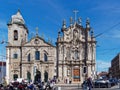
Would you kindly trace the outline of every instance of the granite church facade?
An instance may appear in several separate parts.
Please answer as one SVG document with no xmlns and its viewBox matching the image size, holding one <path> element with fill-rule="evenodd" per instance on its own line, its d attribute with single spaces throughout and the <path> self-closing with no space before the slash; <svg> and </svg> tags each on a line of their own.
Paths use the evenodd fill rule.
<svg viewBox="0 0 120 90">
<path fill-rule="evenodd" d="M 55 77 L 60 80 L 58 81 L 64 82 L 65 80 L 70 81 L 72 81 L 72 83 L 76 83 L 83 82 L 85 76 L 95 78 L 95 74 L 96 68 L 95 70 L 96 56 L 96 42 L 93 31 L 90 26 L 90 22 L 88 18 L 86 21 L 86 25 L 85 29 L 82 25 L 81 17 L 77 21 L 70 18 L 70 24 L 67 28 L 66 23 L 64 19 L 63 24 L 61 29 L 62 30 L 58 32 L 58 36 L 56 42 L 56 46 L 47 41 L 36 33 L 36 35 L 29 40 L 28 39 L 29 30 L 26 26 L 25 22 L 19 10 L 18 11 L 15 15 L 12 15 L 10 22 L 6 25 L 8 25 L 8 44 L 6 47 L 7 62 L 6 63 L 7 67 L 6 68 L 7 72 L 6 73 L 7 82 L 9 82 L 18 78 L 22 78 L 30 80 L 35 81 L 41 80 L 46 82 L 50 77 L 51 80 L 54 76 Z M 85 66 L 86 68 L 86 72 L 82 71 Z"/>
</svg>

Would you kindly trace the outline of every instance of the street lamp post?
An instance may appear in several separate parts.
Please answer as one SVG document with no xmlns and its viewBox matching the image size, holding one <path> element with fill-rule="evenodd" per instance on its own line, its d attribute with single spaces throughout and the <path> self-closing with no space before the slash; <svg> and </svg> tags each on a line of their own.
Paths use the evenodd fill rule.
<svg viewBox="0 0 120 90">
<path fill-rule="evenodd" d="M 22 78 L 22 44 L 23 40 L 21 40 L 20 51 L 20 78 Z"/>
<path fill-rule="evenodd" d="M 20 54 L 21 52 L 20 56 L 21 54 L 20 59 L 20 78 L 22 78 L 22 47 L 20 45 Z"/>
</svg>

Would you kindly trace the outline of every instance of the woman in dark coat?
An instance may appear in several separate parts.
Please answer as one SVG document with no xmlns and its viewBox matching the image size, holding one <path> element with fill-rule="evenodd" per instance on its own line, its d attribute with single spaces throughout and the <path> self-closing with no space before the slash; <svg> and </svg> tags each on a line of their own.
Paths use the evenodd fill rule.
<svg viewBox="0 0 120 90">
<path fill-rule="evenodd" d="M 92 90 L 93 84 L 92 85 L 92 80 L 93 79 L 89 78 L 88 77 L 87 82 L 89 89 L 87 90 Z"/>
</svg>

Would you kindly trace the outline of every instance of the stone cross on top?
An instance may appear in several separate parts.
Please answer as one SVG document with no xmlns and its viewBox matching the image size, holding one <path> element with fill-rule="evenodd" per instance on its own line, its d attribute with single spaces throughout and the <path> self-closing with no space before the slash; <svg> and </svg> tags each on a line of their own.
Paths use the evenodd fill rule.
<svg viewBox="0 0 120 90">
<path fill-rule="evenodd" d="M 74 13 L 74 17 L 76 19 L 74 19 L 76 23 L 77 16 L 77 13 L 80 11 L 77 10 L 73 10 Z"/>
</svg>

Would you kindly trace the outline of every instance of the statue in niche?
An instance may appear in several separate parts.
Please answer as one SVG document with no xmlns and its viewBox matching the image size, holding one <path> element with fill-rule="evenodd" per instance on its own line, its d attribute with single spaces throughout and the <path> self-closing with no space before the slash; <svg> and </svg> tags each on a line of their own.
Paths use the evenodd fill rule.
<svg viewBox="0 0 120 90">
<path fill-rule="evenodd" d="M 78 32 L 79 31 L 75 30 L 73 32 L 73 44 L 76 45 L 78 44 Z"/>
<path fill-rule="evenodd" d="M 78 31 L 76 30 L 73 31 L 73 37 L 75 41 L 77 39 Z"/>
</svg>

